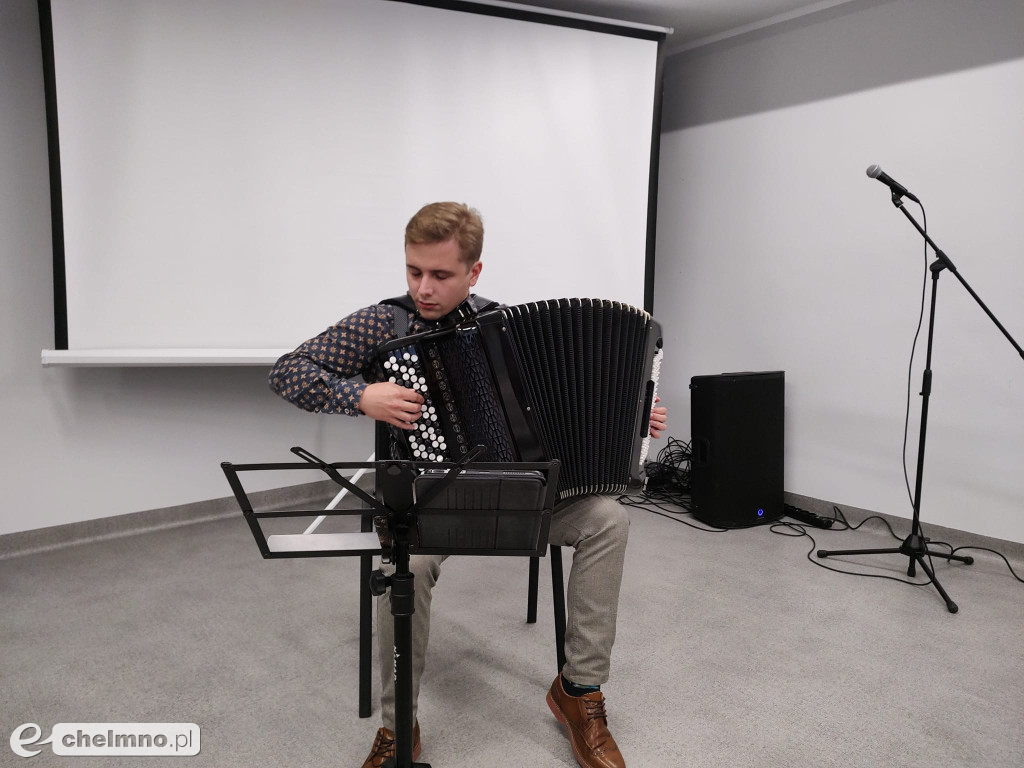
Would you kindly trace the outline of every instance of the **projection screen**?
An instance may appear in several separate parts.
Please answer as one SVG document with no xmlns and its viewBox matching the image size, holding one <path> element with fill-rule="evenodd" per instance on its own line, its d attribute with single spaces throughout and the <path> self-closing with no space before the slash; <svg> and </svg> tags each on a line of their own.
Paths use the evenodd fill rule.
<svg viewBox="0 0 1024 768">
<path fill-rule="evenodd" d="M 455 199 L 481 210 L 486 230 L 480 293 L 509 304 L 556 297 L 598 297 L 649 306 L 648 261 L 652 261 L 660 87 L 659 48 L 667 30 L 545 15 L 511 5 L 429 4 L 368 0 L 43 0 L 40 6 L 48 91 L 54 227 L 56 350 L 44 352 L 44 363 L 262 362 L 310 337 L 355 309 L 404 291 L 403 231 L 408 218 L 426 202 Z"/>
</svg>

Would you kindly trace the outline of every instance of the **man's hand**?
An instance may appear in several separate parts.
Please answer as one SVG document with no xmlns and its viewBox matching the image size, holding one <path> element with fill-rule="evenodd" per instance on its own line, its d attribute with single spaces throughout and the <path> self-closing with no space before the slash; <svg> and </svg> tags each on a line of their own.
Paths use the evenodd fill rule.
<svg viewBox="0 0 1024 768">
<path fill-rule="evenodd" d="M 657 406 L 652 408 L 650 419 L 650 433 L 653 438 L 659 438 L 667 428 L 667 408 L 662 406 Z M 660 397 L 655 396 L 655 403 L 660 402 Z"/>
<path fill-rule="evenodd" d="M 421 417 L 421 409 L 424 399 L 418 392 L 393 382 L 380 382 L 366 385 L 358 404 L 359 409 L 365 414 L 379 421 L 384 421 L 394 426 L 409 430 L 415 429 L 415 421 Z"/>
</svg>

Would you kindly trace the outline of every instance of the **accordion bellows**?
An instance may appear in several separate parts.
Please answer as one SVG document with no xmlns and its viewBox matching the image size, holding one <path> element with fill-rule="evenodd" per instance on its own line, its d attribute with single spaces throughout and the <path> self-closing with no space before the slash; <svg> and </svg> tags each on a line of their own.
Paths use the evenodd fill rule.
<svg viewBox="0 0 1024 768">
<path fill-rule="evenodd" d="M 396 440 L 405 445 L 413 460 L 436 462 L 456 460 L 480 443 L 488 448 L 481 461 L 499 462 L 560 460 L 558 500 L 589 493 L 623 493 L 641 487 L 649 442 L 649 415 L 655 396 L 662 355 L 661 326 L 646 312 L 618 302 L 589 299 L 556 299 L 498 309 L 456 326 L 397 339 L 381 346 L 380 359 L 386 378 L 419 391 L 426 399 L 416 430 L 391 429 Z"/>
</svg>

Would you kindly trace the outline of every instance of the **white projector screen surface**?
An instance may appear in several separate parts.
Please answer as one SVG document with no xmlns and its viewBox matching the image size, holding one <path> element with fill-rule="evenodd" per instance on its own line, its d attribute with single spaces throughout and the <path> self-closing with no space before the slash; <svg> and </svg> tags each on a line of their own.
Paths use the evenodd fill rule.
<svg viewBox="0 0 1024 768">
<path fill-rule="evenodd" d="M 643 307 L 652 131 L 658 42 L 633 37 L 382 0 L 291 1 L 52 0 L 55 93 L 59 130 L 68 349 L 291 348 L 357 308 L 405 291 L 403 233 L 408 218 L 426 202 L 454 199 L 480 209 L 486 230 L 480 293 L 510 304 L 552 297 L 595 296 Z"/>
</svg>

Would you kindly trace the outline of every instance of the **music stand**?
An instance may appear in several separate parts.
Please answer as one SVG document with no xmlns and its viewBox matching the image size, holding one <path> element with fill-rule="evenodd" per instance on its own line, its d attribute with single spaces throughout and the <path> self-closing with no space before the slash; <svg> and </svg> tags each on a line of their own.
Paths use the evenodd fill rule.
<svg viewBox="0 0 1024 768">
<path fill-rule="evenodd" d="M 409 555 L 415 553 L 542 556 L 546 550 L 548 531 L 556 494 L 559 462 L 473 463 L 486 449 L 478 445 L 457 464 L 427 462 L 393 461 L 326 463 L 300 447 L 292 449 L 305 463 L 220 464 L 264 559 L 278 558 L 350 556 L 377 554 L 396 565 L 395 573 L 388 578 L 379 570 L 370 574 L 370 590 L 379 596 L 390 586 L 395 643 L 396 711 L 396 754 L 383 765 L 389 768 L 431 768 L 427 763 L 412 763 L 412 616 L 414 612 L 414 576 L 409 571 Z M 264 518 L 318 515 L 364 515 L 364 510 L 306 510 L 254 511 L 239 477 L 239 472 L 309 470 L 312 464 L 374 509 L 377 532 L 265 535 L 259 521 Z M 337 470 L 371 468 L 376 470 L 380 499 L 375 499 L 342 476 Z"/>
</svg>

